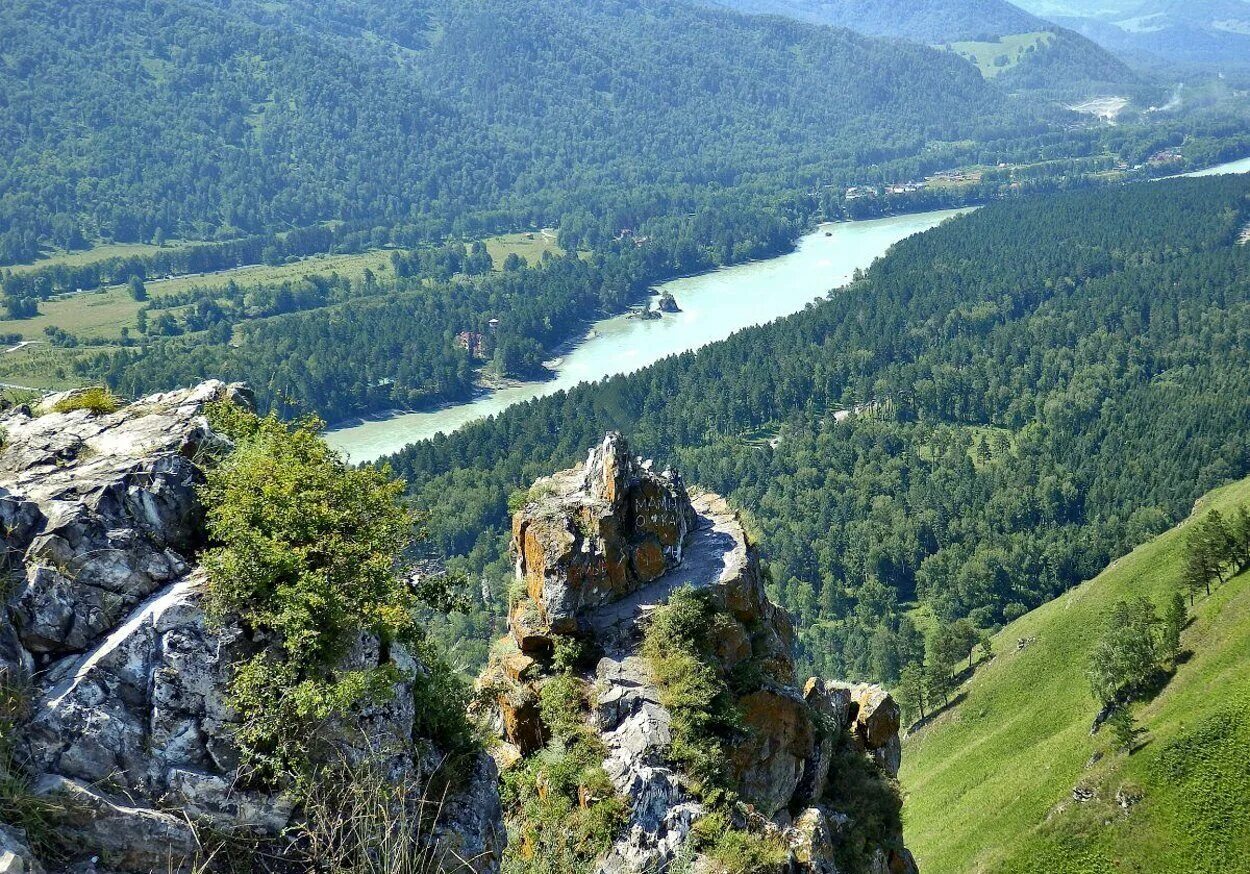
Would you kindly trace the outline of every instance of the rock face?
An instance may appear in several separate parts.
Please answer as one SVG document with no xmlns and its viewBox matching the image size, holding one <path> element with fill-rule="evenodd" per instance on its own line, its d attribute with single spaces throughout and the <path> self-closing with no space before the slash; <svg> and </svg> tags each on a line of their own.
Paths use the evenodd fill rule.
<svg viewBox="0 0 1250 874">
<path fill-rule="evenodd" d="M 0 874 L 43 874 L 43 868 L 35 858 L 26 842 L 25 837 L 20 830 L 0 824 Z"/>
<path fill-rule="evenodd" d="M 587 718 L 606 750 L 603 768 L 629 812 L 612 848 L 595 863 L 599 873 L 665 870 L 676 860 L 692 857 L 692 829 L 710 810 L 669 757 L 673 720 L 641 647 L 648 617 L 685 586 L 706 592 L 718 618 L 712 656 L 723 676 L 733 671 L 756 678 L 735 693 L 743 730 L 724 765 L 747 813 L 743 824 L 790 847 L 786 871 L 822 874 L 837 872 L 837 858 L 855 829 L 851 800 L 838 796 L 840 768 L 865 768 L 891 797 L 899 759 L 898 705 L 878 686 L 838 684 L 812 677 L 801 689 L 794 687 L 793 634 L 788 615 L 768 599 L 757 555 L 734 512 L 715 494 L 689 495 L 676 472 L 658 473 L 631 454 L 621 437 L 610 434 L 582 465 L 537 482 L 512 521 L 518 581 L 524 585 L 510 614 L 511 635 L 497 645 L 479 686 L 492 694 L 494 722 L 503 742 L 496 754 L 503 767 L 516 767 L 548 743 L 540 705 L 541 689 L 555 673 L 552 655 L 563 641 L 575 639 L 599 655 L 592 668 L 578 669 L 589 695 Z M 903 874 L 917 870 L 897 830 L 870 836 L 862 868 Z"/>
<path fill-rule="evenodd" d="M 577 620 L 587 609 L 614 602 L 656 579 L 681 562 L 685 541 L 695 520 L 684 485 L 676 474 L 657 475 L 631 460 L 622 439 L 610 434 L 599 447 L 592 449 L 584 466 L 537 481 L 530 491 L 533 501 L 513 519 L 513 544 L 517 557 L 517 576 L 524 581 L 535 616 L 520 617 L 517 643 L 525 652 L 535 649 L 535 630 L 568 634 L 577 630 Z"/>
<path fill-rule="evenodd" d="M 197 496 L 204 454 L 230 445 L 208 425 L 203 405 L 222 397 L 248 403 L 244 389 L 210 381 L 193 389 L 151 396 L 112 413 L 11 411 L 0 421 L 7 437 L 0 455 L 0 542 L 14 584 L 0 614 L 0 681 L 29 689 L 28 714 L 17 728 L 18 754 L 36 793 L 60 801 L 65 811 L 57 832 L 68 848 L 118 873 L 186 871 L 200 850 L 197 826 L 277 840 L 297 810 L 283 793 L 240 789 L 232 730 L 235 718 L 224 698 L 234 662 L 264 645 L 230 620 L 210 627 L 200 606 L 205 579 L 195 560 L 204 539 L 204 513 Z M 325 738 L 349 764 L 376 758 L 377 750 L 389 750 L 388 773 L 420 780 L 429 772 L 422 762 L 436 758 L 413 733 L 413 678 L 422 669 L 406 652 L 363 635 L 345 658 L 345 667 L 378 665 L 384 657 L 393 660 L 403 677 L 391 701 L 364 713 L 354 727 L 328 726 Z M 483 754 L 463 794 L 449 799 L 442 828 L 462 856 L 479 858 L 478 870 L 496 870 L 504 839 L 493 763 Z M 0 831 L 0 855 L 18 856 L 8 831 Z M 31 859 L 15 871 L 38 871 Z"/>
</svg>

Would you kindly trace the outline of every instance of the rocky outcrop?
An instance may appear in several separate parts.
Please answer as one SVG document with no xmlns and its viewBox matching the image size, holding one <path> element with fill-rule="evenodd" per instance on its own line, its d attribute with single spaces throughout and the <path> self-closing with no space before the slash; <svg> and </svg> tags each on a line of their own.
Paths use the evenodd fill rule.
<svg viewBox="0 0 1250 874">
<path fill-rule="evenodd" d="M 718 495 L 688 493 L 679 476 L 633 457 L 621 437 L 610 434 L 579 466 L 537 482 L 512 521 L 518 580 L 523 585 L 510 614 L 510 637 L 497 645 L 479 686 L 491 697 L 493 722 L 502 740 L 496 755 L 503 767 L 519 767 L 546 744 L 551 733 L 543 720 L 542 689 L 557 673 L 552 654 L 571 641 L 599 656 L 577 672 L 589 695 L 586 719 L 603 743 L 603 768 L 629 813 L 612 846 L 596 863 L 597 872 L 661 871 L 677 859 L 691 859 L 696 824 L 712 810 L 672 759 L 673 717 L 641 647 L 649 620 L 681 588 L 704 591 L 716 614 L 716 632 L 708 656 L 721 676 L 734 676 L 741 731 L 724 764 L 731 786 L 744 803 L 731 812 L 736 824 L 789 846 L 788 871 L 826 874 L 836 871 L 839 854 L 869 842 L 862 868 L 902 874 L 916 870 L 898 829 L 867 835 L 855 820 L 856 800 L 841 797 L 843 769 L 864 769 L 890 798 L 898 766 L 898 707 L 884 690 L 871 685 L 849 685 L 811 678 L 800 689 L 794 685 L 793 633 L 788 615 L 767 598 L 759 560 L 736 515 Z M 694 870 L 712 870 L 695 858 Z"/>
<path fill-rule="evenodd" d="M 660 312 L 667 313 L 679 313 L 681 310 L 672 294 L 666 291 L 659 296 L 656 307 Z"/>
<path fill-rule="evenodd" d="M 242 833 L 271 842 L 281 856 L 284 831 L 299 811 L 283 791 L 244 787 L 233 732 L 236 718 L 225 698 L 234 663 L 266 645 L 233 620 L 208 623 L 202 605 L 205 578 L 195 559 L 204 542 L 204 510 L 197 495 L 205 457 L 230 446 L 205 420 L 204 405 L 221 398 L 250 402 L 242 388 L 211 381 L 195 388 L 148 397 L 112 413 L 16 409 L 0 419 L 6 437 L 0 456 L 0 542 L 13 585 L 0 613 L 0 681 L 28 689 L 28 713 L 17 727 L 17 754 L 36 794 L 59 802 L 58 837 L 72 856 L 97 857 L 102 871 L 167 873 L 187 869 L 202 849 L 201 832 Z M 402 678 L 389 701 L 366 710 L 349 726 L 330 723 L 324 730 L 327 750 L 347 765 L 380 762 L 391 777 L 421 783 L 441 756 L 414 734 L 413 682 L 423 669 L 403 648 L 362 635 L 344 658 L 343 667 L 372 667 L 390 658 Z M 479 870 L 496 870 L 503 840 L 494 763 L 482 754 L 463 791 L 448 798 L 439 833 Z M 5 831 L 0 850 L 17 856 Z"/>
<path fill-rule="evenodd" d="M 548 633 L 576 633 L 578 620 L 588 609 L 617 601 L 663 575 L 681 562 L 685 541 L 695 520 L 684 485 L 675 473 L 656 474 L 634 462 L 620 437 L 611 434 L 600 447 L 591 450 L 585 465 L 538 481 L 530 490 L 531 501 L 513 519 L 513 544 L 517 560 L 517 575 L 525 584 L 529 596 L 513 633 L 523 651 L 532 652 L 543 647 L 539 640 Z"/>
</svg>

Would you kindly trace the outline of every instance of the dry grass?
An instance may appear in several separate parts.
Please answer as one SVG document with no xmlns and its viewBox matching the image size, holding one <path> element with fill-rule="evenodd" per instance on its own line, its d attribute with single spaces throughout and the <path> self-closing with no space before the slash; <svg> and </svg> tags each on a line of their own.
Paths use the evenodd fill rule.
<svg viewBox="0 0 1250 874">
<path fill-rule="evenodd" d="M 204 833 L 201 839 L 206 851 L 193 868 L 193 874 L 269 871 L 334 872 L 338 874 L 472 874 L 477 859 L 462 858 L 452 848 L 439 845 L 438 828 L 446 801 L 443 781 L 433 781 L 422 786 L 407 778 L 393 779 L 381 763 L 352 766 L 344 765 L 323 772 L 312 782 L 299 816 L 279 842 L 280 846 L 242 836 Z"/>
</svg>

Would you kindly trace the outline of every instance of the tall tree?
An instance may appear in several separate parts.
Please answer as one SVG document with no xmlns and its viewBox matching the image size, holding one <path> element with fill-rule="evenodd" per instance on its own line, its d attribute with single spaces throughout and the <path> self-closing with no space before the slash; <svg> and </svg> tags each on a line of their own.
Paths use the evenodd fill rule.
<svg viewBox="0 0 1250 874">
<path fill-rule="evenodd" d="M 922 666 L 915 662 L 910 662 L 903 669 L 896 690 L 900 705 L 909 720 L 914 720 L 917 714 L 922 721 L 926 716 L 927 690 L 926 678 Z"/>
</svg>

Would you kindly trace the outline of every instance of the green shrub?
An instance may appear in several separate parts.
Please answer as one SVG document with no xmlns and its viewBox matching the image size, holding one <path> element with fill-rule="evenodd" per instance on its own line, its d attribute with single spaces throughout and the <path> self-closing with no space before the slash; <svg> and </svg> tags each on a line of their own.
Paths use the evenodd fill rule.
<svg viewBox="0 0 1250 874">
<path fill-rule="evenodd" d="M 16 826 L 24 831 L 32 849 L 47 860 L 56 859 L 61 849 L 56 839 L 56 815 L 61 809 L 56 803 L 36 796 L 32 793 L 25 776 L 14 761 L 12 745 L 17 722 L 25 715 L 28 702 L 24 689 L 0 674 L 0 823 Z"/>
<path fill-rule="evenodd" d="M 562 673 L 547 681 L 540 690 L 540 710 L 543 722 L 549 730 L 552 736 L 567 744 L 577 740 L 588 731 L 582 712 L 585 695 L 582 681 L 568 673 Z"/>
<path fill-rule="evenodd" d="M 642 649 L 660 688 L 661 701 L 671 715 L 672 742 L 669 755 L 671 760 L 680 767 L 692 790 L 709 802 L 727 800 L 731 789 L 724 766 L 729 745 L 742 737 L 741 717 L 733 694 L 713 654 L 713 642 L 719 634 L 724 617 L 719 617 L 707 593 L 684 587 L 673 593 L 667 604 L 656 612 L 647 629 Z"/>
<path fill-rule="evenodd" d="M 64 398 L 53 405 L 52 410 L 57 413 L 67 413 L 84 409 L 95 415 L 101 415 L 116 412 L 121 406 L 121 400 L 106 387 L 100 386 L 87 389 Z"/>
<path fill-rule="evenodd" d="M 732 827 L 724 813 L 712 812 L 696 822 L 692 829 L 692 841 L 694 850 L 706 857 L 708 874 L 755 874 L 762 871 L 779 870 L 788 861 L 789 851 L 780 834 L 767 834 Z"/>
<path fill-rule="evenodd" d="M 830 769 L 825 798 L 833 808 L 848 815 L 849 819 L 840 834 L 836 849 L 837 870 L 849 874 L 865 874 L 874 847 L 889 846 L 902 829 L 902 800 L 895 782 L 883 779 L 879 769 L 850 738 L 847 733 L 839 735 Z"/>
<path fill-rule="evenodd" d="M 319 423 L 309 419 L 289 425 L 222 402 L 207 410 L 211 423 L 236 441 L 233 450 L 209 466 L 199 495 L 205 506 L 210 545 L 201 561 L 208 574 L 206 608 L 214 622 L 231 615 L 272 643 L 262 652 L 236 666 L 228 697 L 241 717 L 237 733 L 247 774 L 260 782 L 307 777 L 318 730 L 327 720 L 347 718 L 360 706 L 387 699 L 400 677 L 393 664 L 345 670 L 339 664 L 360 632 L 376 635 L 385 647 L 396 641 L 416 648 L 421 641 L 413 616 L 419 600 L 407 583 L 407 551 L 415 535 L 416 516 L 398 502 L 404 486 L 381 470 L 349 468 L 318 436 Z M 438 665 L 416 683 L 440 702 L 424 701 L 423 718 L 432 719 L 437 707 L 459 709 L 459 699 L 447 689 L 446 672 Z M 462 729 L 454 722 L 432 726 L 455 734 Z"/>
<path fill-rule="evenodd" d="M 627 809 L 601 765 L 607 750 L 584 718 L 586 685 L 568 672 L 547 680 L 540 693 L 541 714 L 553 737 L 546 749 L 503 775 L 503 795 L 506 808 L 514 812 L 509 818 L 509 841 L 504 868 L 510 874 L 572 874 L 589 870 L 591 863 L 608 850 L 627 817 Z"/>
</svg>

